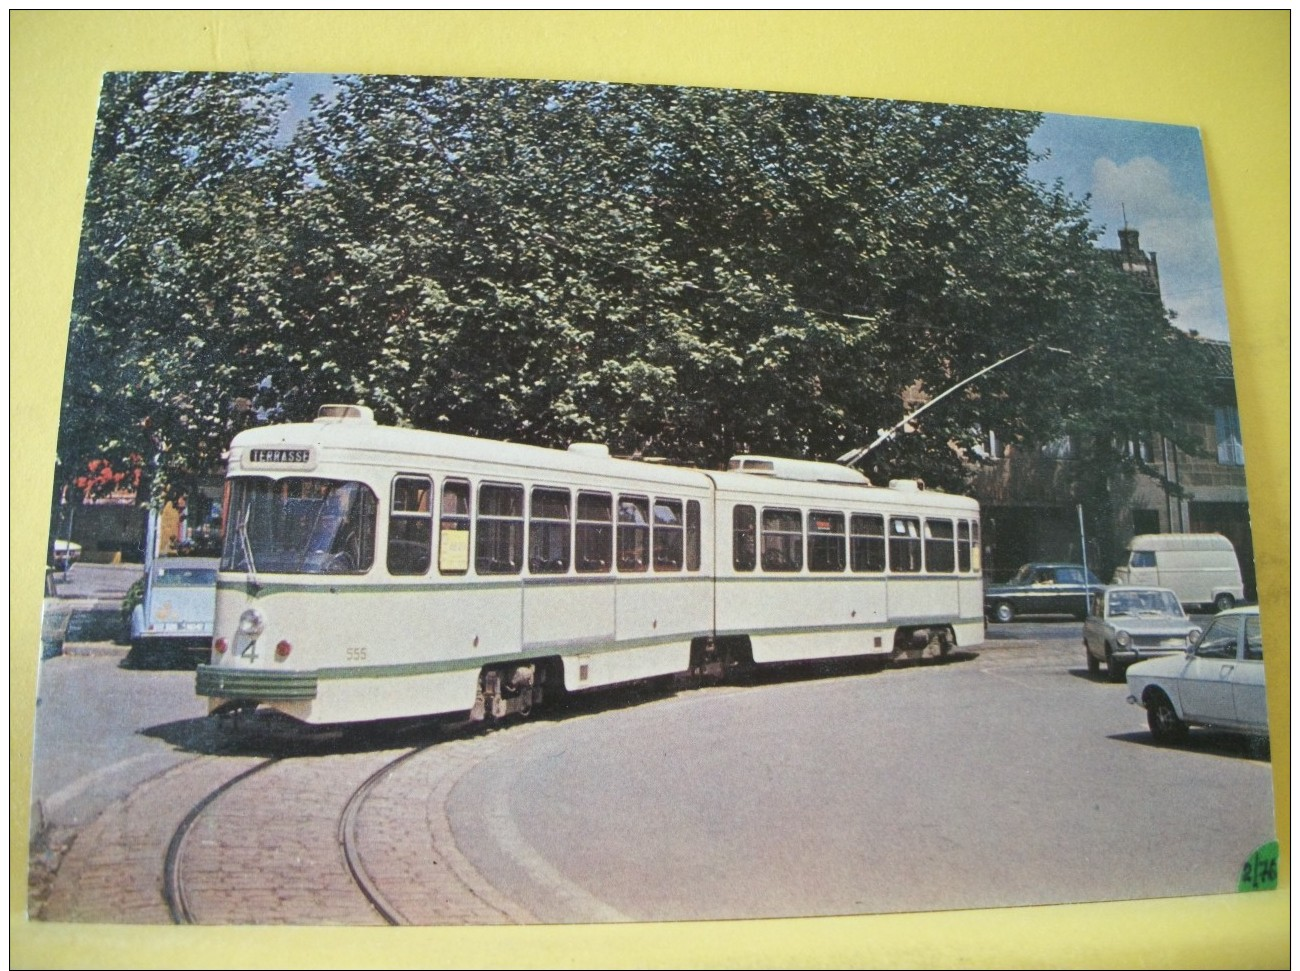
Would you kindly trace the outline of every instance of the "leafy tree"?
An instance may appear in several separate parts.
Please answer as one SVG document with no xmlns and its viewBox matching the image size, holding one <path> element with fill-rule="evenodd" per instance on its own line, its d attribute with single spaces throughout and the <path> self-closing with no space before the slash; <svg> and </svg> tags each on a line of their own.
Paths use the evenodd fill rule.
<svg viewBox="0 0 1300 971">
<path fill-rule="evenodd" d="M 94 140 L 67 359 L 59 444 L 60 479 L 76 475 L 88 459 L 104 457 L 120 463 L 132 453 L 151 457 L 152 481 L 146 485 L 157 500 L 188 474 L 209 471 L 243 418 L 231 402 L 258 382 L 222 335 L 273 297 L 277 258 L 276 206 L 283 197 L 284 168 L 276 165 L 274 139 L 283 83 L 263 75 L 106 74 Z"/>
<path fill-rule="evenodd" d="M 100 453 L 157 455 L 166 478 L 209 468 L 234 432 L 254 422 L 308 419 L 323 400 L 364 400 L 389 421 L 468 434 L 557 445 L 580 438 L 710 466 L 741 450 L 830 458 L 873 438 L 924 398 L 1032 343 L 1068 350 L 1070 359 L 1040 349 L 996 370 L 929 412 L 864 464 L 873 479 L 914 476 L 961 490 L 982 427 L 1032 446 L 1073 430 L 1093 451 L 1098 482 L 1134 467 L 1112 444 L 1117 430 L 1173 431 L 1195 409 L 1197 360 L 1158 304 L 1096 251 L 1085 203 L 1027 178 L 1035 114 L 963 107 L 720 90 L 436 78 L 342 77 L 290 139 L 279 133 L 286 82 L 266 75 L 110 75 L 96 137 L 70 350 L 60 455 L 69 469 Z M 1081 494 L 1101 496 L 1099 484 L 1080 483 Z"/>
</svg>

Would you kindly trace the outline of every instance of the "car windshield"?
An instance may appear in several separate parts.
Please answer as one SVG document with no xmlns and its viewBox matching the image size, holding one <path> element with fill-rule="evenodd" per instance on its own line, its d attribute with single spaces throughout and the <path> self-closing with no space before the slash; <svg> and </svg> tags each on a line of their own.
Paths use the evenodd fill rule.
<svg viewBox="0 0 1300 971">
<path fill-rule="evenodd" d="M 221 570 L 260 573 L 358 573 L 367 571 L 373 563 L 377 504 L 375 495 L 365 484 L 304 477 L 273 480 L 267 478 L 241 477 L 228 480 L 229 496 L 227 501 Z"/>
<path fill-rule="evenodd" d="M 1154 617 L 1181 618 L 1185 617 L 1181 607 L 1172 592 L 1159 590 L 1144 590 L 1140 591 L 1119 591 L 1111 593 L 1108 598 L 1108 616 L 1113 617 Z"/>
<path fill-rule="evenodd" d="M 217 578 L 216 568 L 184 566 L 167 566 L 158 568 L 154 575 L 153 582 L 156 587 L 198 587 L 215 585 Z"/>
</svg>

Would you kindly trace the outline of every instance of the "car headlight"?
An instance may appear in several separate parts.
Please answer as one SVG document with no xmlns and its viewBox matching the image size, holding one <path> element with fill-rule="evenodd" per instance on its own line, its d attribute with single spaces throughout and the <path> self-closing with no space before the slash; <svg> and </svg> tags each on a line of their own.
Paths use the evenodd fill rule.
<svg viewBox="0 0 1300 971">
<path fill-rule="evenodd" d="M 1121 630 L 1116 635 L 1116 643 L 1123 648 L 1127 648 L 1130 644 L 1132 639 L 1130 634 L 1126 631 Z"/>
<path fill-rule="evenodd" d="M 1200 628 L 1194 628 L 1188 631 L 1186 638 L 1189 645 L 1194 646 L 1198 644 L 1202 638 L 1203 632 Z"/>
<path fill-rule="evenodd" d="M 259 611 L 249 608 L 241 614 L 238 625 L 239 633 L 249 637 L 258 637 L 263 631 L 265 626 L 264 619 Z"/>
</svg>

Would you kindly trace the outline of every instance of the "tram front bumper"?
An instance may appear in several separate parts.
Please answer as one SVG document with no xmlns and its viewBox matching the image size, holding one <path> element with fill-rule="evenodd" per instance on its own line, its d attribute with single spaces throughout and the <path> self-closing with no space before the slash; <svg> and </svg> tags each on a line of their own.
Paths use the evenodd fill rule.
<svg viewBox="0 0 1300 971">
<path fill-rule="evenodd" d="M 316 672 L 278 671 L 233 668 L 201 664 L 197 669 L 196 694 L 221 700 L 270 702 L 311 701 L 317 698 L 318 678 Z"/>
</svg>

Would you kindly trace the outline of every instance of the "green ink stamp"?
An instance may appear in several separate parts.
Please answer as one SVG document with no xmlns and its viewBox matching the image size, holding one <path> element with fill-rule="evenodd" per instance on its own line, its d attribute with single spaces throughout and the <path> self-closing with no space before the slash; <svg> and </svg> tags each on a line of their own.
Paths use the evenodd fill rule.
<svg viewBox="0 0 1300 971">
<path fill-rule="evenodd" d="M 1245 892 L 1276 889 L 1278 878 L 1278 868 L 1279 846 L 1277 841 L 1271 841 L 1258 848 L 1244 863 L 1240 874 L 1238 892 Z"/>
</svg>

